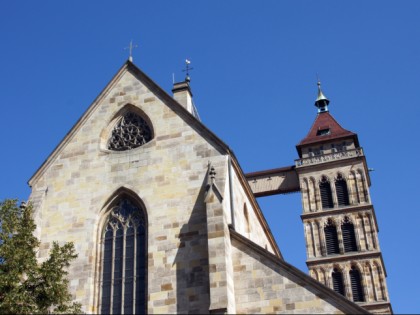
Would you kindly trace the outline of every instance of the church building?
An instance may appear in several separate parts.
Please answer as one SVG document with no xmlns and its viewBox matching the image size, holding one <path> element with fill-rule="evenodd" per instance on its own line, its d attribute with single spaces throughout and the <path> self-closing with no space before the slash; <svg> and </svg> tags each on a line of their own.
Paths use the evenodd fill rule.
<svg viewBox="0 0 420 315">
<path fill-rule="evenodd" d="M 171 96 L 129 60 L 121 68 L 28 182 L 32 190 L 29 200 L 34 208 L 36 235 L 41 241 L 38 259 L 43 260 L 48 254 L 53 242 L 74 242 L 78 256 L 69 269 L 70 291 L 86 313 L 118 314 L 207 313 L 213 314 L 258 313 L 392 313 L 386 283 L 386 272 L 379 245 L 378 228 L 369 192 L 370 179 L 365 157 L 356 134 L 341 127 L 329 112 L 329 101 L 323 94 L 319 85 L 316 105 L 318 112 L 314 123 L 306 137 L 296 146 L 298 155 L 294 165 L 245 174 L 231 149 L 201 122 L 194 104 L 188 74 L 184 82 L 175 83 Z M 302 221 L 304 226 L 309 276 L 284 260 L 256 198 L 290 192 L 300 192 L 302 197 Z"/>
</svg>

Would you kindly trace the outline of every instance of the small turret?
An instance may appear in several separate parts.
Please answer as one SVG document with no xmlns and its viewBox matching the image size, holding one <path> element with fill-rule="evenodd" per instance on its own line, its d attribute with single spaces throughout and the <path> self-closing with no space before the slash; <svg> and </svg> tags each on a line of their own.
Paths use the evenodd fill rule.
<svg viewBox="0 0 420 315">
<path fill-rule="evenodd" d="M 201 120 L 199 116 L 192 97 L 192 93 L 190 85 L 191 79 L 189 75 L 189 71 L 193 69 L 190 65 L 191 62 L 187 59 L 185 61 L 186 65 L 186 69 L 182 71 L 186 72 L 185 80 L 182 82 L 174 83 L 172 91 L 173 93 L 173 98 L 199 120 Z"/>
<path fill-rule="evenodd" d="M 321 83 L 319 80 L 317 84 L 318 86 L 318 96 L 315 102 L 315 106 L 319 109 L 318 110 L 319 113 L 324 112 L 328 112 L 328 106 L 329 102 L 328 98 L 326 98 L 321 89 Z"/>
</svg>

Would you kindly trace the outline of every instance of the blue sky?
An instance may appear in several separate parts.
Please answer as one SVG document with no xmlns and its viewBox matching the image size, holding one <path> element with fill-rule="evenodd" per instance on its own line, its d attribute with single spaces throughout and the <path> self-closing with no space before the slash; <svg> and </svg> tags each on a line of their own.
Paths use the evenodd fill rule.
<svg viewBox="0 0 420 315">
<path fill-rule="evenodd" d="M 203 122 L 233 149 L 245 172 L 255 171 L 291 165 L 297 157 L 295 146 L 307 133 L 316 115 L 316 74 L 320 75 L 325 95 L 331 100 L 330 111 L 343 127 L 357 133 L 367 156 L 368 166 L 373 168 L 371 193 L 380 229 L 379 236 L 388 275 L 387 281 L 394 313 L 420 313 L 418 298 L 420 294 L 418 264 L 420 258 L 418 228 L 420 208 L 418 202 L 419 150 L 420 38 L 420 1 L 317 1 L 21 1 L 0 2 L 0 72 L 2 153 L 0 157 L 0 199 L 9 198 L 27 199 L 30 192 L 27 181 L 105 86 L 128 57 L 126 47 L 132 39 L 140 47 L 134 50 L 134 63 L 170 94 L 173 72 L 177 81 L 183 80 L 184 58 L 190 58 L 194 69 L 191 73 L 194 98 Z M 306 271 L 304 243 L 299 193 L 258 199 L 287 261 Z"/>
</svg>

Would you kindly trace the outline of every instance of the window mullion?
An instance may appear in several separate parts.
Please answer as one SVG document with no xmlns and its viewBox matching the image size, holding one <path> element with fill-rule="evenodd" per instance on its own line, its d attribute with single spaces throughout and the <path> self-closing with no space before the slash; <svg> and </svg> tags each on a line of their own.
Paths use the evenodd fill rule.
<svg viewBox="0 0 420 315">
<path fill-rule="evenodd" d="M 136 295 L 136 291 L 137 285 L 136 287 L 137 279 L 137 240 L 138 226 L 136 225 L 134 225 L 134 254 L 133 273 L 133 305 L 132 303 L 133 311 L 133 315 L 137 310 L 135 309 L 136 305 L 136 301 L 137 297 Z"/>
<path fill-rule="evenodd" d="M 114 284 L 114 277 L 115 263 L 115 259 L 116 241 L 116 234 L 117 228 L 116 230 L 114 225 L 113 230 L 113 241 L 112 256 L 111 279 L 111 283 L 110 302 L 110 314 L 112 314 L 113 308 L 113 302 Z"/>
<path fill-rule="evenodd" d="M 104 263 L 102 263 L 99 268 L 100 281 L 99 290 L 99 306 L 98 308 L 101 312 L 102 310 L 102 304 L 103 284 L 104 280 L 103 273 L 103 269 L 105 268 Z M 102 249 L 101 256 L 101 262 L 104 262 L 105 260 L 105 238 L 104 234 L 105 234 L 103 231 L 103 236 L 101 237 L 100 248 Z"/>
<path fill-rule="evenodd" d="M 126 269 L 125 267 L 126 263 L 126 237 L 127 225 L 126 225 L 124 226 L 123 227 L 123 246 L 122 251 L 123 249 L 123 256 L 122 254 L 123 259 L 122 264 L 122 288 L 121 305 L 121 309 L 120 313 L 123 314 L 124 314 L 124 308 L 125 300 L 124 302 L 125 292 L 125 281 L 126 277 L 125 273 Z"/>
</svg>

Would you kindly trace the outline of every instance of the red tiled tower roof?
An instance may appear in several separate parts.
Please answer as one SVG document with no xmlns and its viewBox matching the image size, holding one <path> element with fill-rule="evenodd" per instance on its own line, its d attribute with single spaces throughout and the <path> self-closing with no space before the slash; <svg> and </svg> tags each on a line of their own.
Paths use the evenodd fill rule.
<svg viewBox="0 0 420 315">
<path fill-rule="evenodd" d="M 353 138 L 356 147 L 360 146 L 359 145 L 357 134 L 356 134 L 341 127 L 341 126 L 333 117 L 329 112 L 328 107 L 330 101 L 323 93 L 321 89 L 321 82 L 318 81 L 318 96 L 316 100 L 314 105 L 318 108 L 318 114 L 309 132 L 306 137 L 299 142 L 296 146 L 300 159 L 302 156 L 302 147 L 312 144 L 319 143 L 323 143 L 328 141 L 346 138 Z"/>
<path fill-rule="evenodd" d="M 327 141 L 334 140 L 342 138 L 353 138 L 355 142 L 356 146 L 359 146 L 357 134 L 354 133 L 343 128 L 333 117 L 328 111 L 319 112 L 309 132 L 306 137 L 299 142 L 296 147 L 298 151 L 300 158 L 301 156 L 301 148 L 309 144 L 322 143 Z"/>
</svg>

